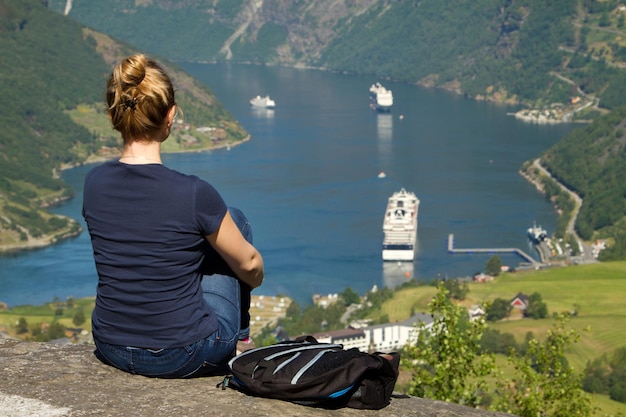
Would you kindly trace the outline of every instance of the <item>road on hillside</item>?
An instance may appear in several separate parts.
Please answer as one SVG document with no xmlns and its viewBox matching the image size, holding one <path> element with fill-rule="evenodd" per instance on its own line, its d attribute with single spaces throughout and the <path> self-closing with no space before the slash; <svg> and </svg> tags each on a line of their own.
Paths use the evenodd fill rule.
<svg viewBox="0 0 626 417">
<path fill-rule="evenodd" d="M 577 194 L 568 188 L 554 177 L 553 177 L 551 173 L 541 165 L 540 158 L 536 158 L 533 163 L 534 167 L 538 169 L 541 173 L 551 179 L 563 190 L 568 193 L 575 202 L 575 206 L 570 219 L 566 228 L 566 234 L 570 234 L 574 236 L 578 244 L 582 256 L 579 263 L 587 263 L 598 262 L 593 255 L 591 246 L 587 244 L 580 238 L 576 232 L 575 227 L 576 220 L 583 202 L 582 198 Z"/>
</svg>

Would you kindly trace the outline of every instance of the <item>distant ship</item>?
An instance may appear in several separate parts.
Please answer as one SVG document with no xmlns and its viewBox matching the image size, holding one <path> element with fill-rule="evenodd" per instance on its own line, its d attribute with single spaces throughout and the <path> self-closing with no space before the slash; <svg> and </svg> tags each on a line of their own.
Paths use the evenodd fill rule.
<svg viewBox="0 0 626 417">
<path fill-rule="evenodd" d="M 539 226 L 535 225 L 534 223 L 533 227 L 529 228 L 527 232 L 529 237 L 534 243 L 538 243 L 544 241 L 547 237 L 547 231 Z"/>
<path fill-rule="evenodd" d="M 389 112 L 393 104 L 393 96 L 392 91 L 387 89 L 378 82 L 377 82 L 371 86 L 369 90 L 370 96 L 370 106 L 374 109 L 381 112 Z"/>
<path fill-rule="evenodd" d="M 415 253 L 415 247 L 418 223 L 418 212 L 420 201 L 413 192 L 407 192 L 403 187 L 400 191 L 394 192 L 388 200 L 388 204 L 385 213 L 383 224 L 384 240 L 383 239 L 382 259 L 385 261 L 413 261 Z"/>
<path fill-rule="evenodd" d="M 276 105 L 274 100 L 272 100 L 269 96 L 260 97 L 262 96 L 258 95 L 257 96 L 253 98 L 250 100 L 250 104 L 255 107 L 264 108 L 275 108 Z"/>
</svg>

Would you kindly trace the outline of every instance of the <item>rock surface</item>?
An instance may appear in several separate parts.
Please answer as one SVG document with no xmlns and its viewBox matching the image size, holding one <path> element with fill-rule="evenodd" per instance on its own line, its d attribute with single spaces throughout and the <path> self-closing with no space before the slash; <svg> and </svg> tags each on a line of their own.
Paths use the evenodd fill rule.
<svg viewBox="0 0 626 417">
<path fill-rule="evenodd" d="M 281 401 L 247 396 L 231 389 L 223 390 L 215 386 L 222 381 L 221 376 L 183 380 L 154 379 L 131 375 L 102 364 L 94 357 L 92 345 L 60 345 L 0 339 L 0 416 L 74 417 L 125 416 L 143 417 L 166 416 L 305 416 L 309 417 L 344 416 L 398 417 L 403 416 L 426 417 L 503 417 L 507 414 L 483 411 L 444 402 L 411 397 L 393 399 L 390 405 L 381 410 L 365 411 L 346 408 L 338 410 L 328 410 L 307 407 Z"/>
</svg>

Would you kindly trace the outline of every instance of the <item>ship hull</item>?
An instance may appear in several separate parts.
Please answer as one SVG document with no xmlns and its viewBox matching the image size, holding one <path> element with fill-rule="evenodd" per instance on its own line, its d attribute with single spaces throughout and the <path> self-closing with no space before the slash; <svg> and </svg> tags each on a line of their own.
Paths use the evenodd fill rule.
<svg viewBox="0 0 626 417">
<path fill-rule="evenodd" d="M 385 261 L 413 261 L 415 256 L 414 245 L 408 246 L 402 247 L 403 248 L 397 247 L 383 247 L 382 254 L 382 259 Z"/>
<path fill-rule="evenodd" d="M 373 100 L 373 108 L 378 112 L 383 113 L 387 113 L 391 112 L 391 106 L 380 105 Z"/>
</svg>

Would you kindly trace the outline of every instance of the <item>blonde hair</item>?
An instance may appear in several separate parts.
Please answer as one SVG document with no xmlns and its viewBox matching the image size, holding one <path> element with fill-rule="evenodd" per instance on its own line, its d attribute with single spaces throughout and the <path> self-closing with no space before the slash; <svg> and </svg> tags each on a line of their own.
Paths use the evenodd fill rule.
<svg viewBox="0 0 626 417">
<path fill-rule="evenodd" d="M 126 58 L 115 67 L 108 81 L 106 91 L 107 111 L 109 115 L 114 129 L 120 132 L 125 141 L 138 140 L 149 140 L 157 133 L 163 129 L 163 124 L 168 112 L 175 104 L 174 89 L 170 78 L 156 62 L 142 54 L 136 54 Z"/>
</svg>

